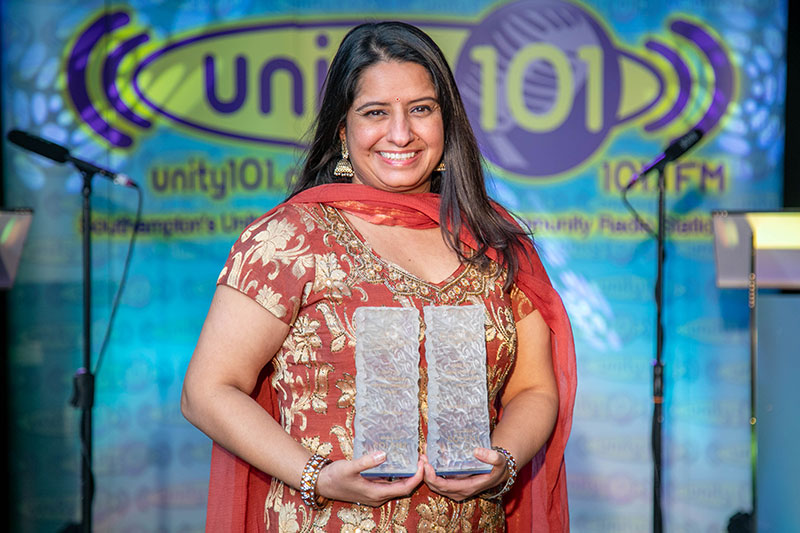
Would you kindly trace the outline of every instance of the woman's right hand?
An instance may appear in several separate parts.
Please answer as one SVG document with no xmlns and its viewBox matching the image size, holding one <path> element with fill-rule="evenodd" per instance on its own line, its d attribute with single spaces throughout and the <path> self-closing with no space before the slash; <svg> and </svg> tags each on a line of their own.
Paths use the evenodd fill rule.
<svg viewBox="0 0 800 533">
<path fill-rule="evenodd" d="M 320 472 L 317 482 L 317 495 L 333 500 L 344 501 L 375 507 L 379 506 L 390 500 L 407 496 L 413 492 L 420 484 L 423 478 L 423 459 L 419 459 L 416 473 L 410 477 L 389 481 L 384 478 L 371 479 L 363 477 L 361 473 L 366 470 L 376 467 L 386 460 L 385 452 L 376 452 L 353 460 L 337 460 L 324 467 Z"/>
</svg>

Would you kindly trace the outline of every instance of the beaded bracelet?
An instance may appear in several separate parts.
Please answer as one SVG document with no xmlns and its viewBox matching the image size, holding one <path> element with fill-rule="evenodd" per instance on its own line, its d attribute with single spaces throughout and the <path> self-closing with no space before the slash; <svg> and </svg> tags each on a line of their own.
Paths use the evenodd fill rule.
<svg viewBox="0 0 800 533">
<path fill-rule="evenodd" d="M 492 449 L 503 455 L 506 460 L 506 469 L 508 469 L 510 473 L 509 477 L 501 489 L 494 494 L 481 494 L 481 498 L 489 500 L 498 500 L 511 489 L 516 480 L 517 474 L 517 466 L 516 461 L 511 453 L 507 450 L 499 446 L 492 446 Z"/>
<path fill-rule="evenodd" d="M 310 457 L 303 470 L 300 483 L 300 492 L 303 502 L 310 508 L 314 510 L 320 510 L 328 503 L 327 499 L 320 497 L 316 494 L 316 486 L 319 475 L 322 468 L 331 463 L 331 460 L 318 454 L 315 454 Z"/>
</svg>

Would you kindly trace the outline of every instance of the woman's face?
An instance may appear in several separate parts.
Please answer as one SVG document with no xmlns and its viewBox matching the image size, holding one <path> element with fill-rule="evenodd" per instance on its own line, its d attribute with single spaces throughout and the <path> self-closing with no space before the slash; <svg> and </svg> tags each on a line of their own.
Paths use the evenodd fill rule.
<svg viewBox="0 0 800 533">
<path fill-rule="evenodd" d="M 346 141 L 355 175 L 352 181 L 388 191 L 414 193 L 430 191 L 430 176 L 442 158 L 444 146 L 444 130 L 442 116 L 431 79 L 426 69 L 415 62 L 377 62 L 362 73 L 353 103 L 346 116 L 345 124 L 339 133 Z"/>
</svg>

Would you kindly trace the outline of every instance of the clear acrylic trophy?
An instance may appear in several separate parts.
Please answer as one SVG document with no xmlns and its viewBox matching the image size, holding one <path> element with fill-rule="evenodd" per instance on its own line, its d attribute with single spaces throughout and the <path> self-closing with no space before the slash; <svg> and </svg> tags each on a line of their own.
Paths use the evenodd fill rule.
<svg viewBox="0 0 800 533">
<path fill-rule="evenodd" d="M 428 460 L 439 475 L 470 474 L 491 472 L 491 467 L 475 458 L 473 454 L 476 447 L 491 447 L 486 366 L 485 311 L 482 305 L 465 306 L 427 306 L 423 308 L 426 327 L 426 357 L 428 365 L 428 426 L 427 449 Z"/>
<path fill-rule="evenodd" d="M 361 474 L 368 477 L 410 477 L 416 472 L 419 453 L 419 334 L 419 312 L 413 308 L 383 307 L 360 307 L 354 313 L 356 340 L 355 358 L 356 368 L 356 387 L 354 433 L 354 459 L 381 449 L 387 454 L 386 462 Z"/>
</svg>

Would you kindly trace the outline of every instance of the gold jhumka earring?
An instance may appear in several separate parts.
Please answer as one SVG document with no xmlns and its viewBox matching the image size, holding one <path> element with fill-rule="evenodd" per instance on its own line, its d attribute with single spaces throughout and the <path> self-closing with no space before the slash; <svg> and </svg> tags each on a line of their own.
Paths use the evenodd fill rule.
<svg viewBox="0 0 800 533">
<path fill-rule="evenodd" d="M 445 172 L 447 169 L 444 160 L 442 160 L 434 170 L 434 171 L 439 172 Z"/>
<path fill-rule="evenodd" d="M 341 139 L 341 159 L 337 163 L 333 173 L 335 176 L 352 178 L 354 175 L 354 171 L 350 161 L 349 160 L 349 154 L 345 140 Z"/>
</svg>

